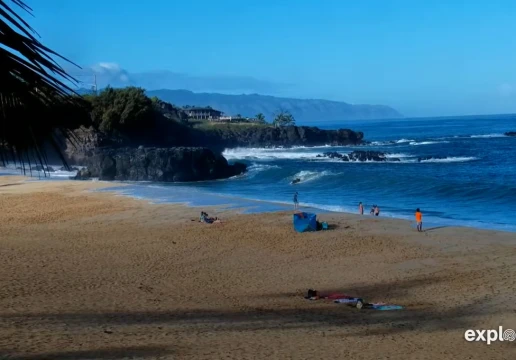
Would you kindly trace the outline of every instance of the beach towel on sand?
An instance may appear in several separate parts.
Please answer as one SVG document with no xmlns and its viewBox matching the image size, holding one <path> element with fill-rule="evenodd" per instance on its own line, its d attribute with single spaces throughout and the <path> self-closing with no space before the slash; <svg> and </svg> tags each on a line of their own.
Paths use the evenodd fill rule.
<svg viewBox="0 0 516 360">
<path fill-rule="evenodd" d="M 364 304 L 360 307 L 364 309 L 369 309 L 383 311 L 401 310 L 405 308 L 402 307 L 404 306 L 381 303 L 362 303 Z M 347 304 L 354 305 L 358 302 L 363 300 L 361 299 L 356 298 L 352 299 L 338 299 L 333 302 L 338 303 L 342 303 Z"/>
</svg>

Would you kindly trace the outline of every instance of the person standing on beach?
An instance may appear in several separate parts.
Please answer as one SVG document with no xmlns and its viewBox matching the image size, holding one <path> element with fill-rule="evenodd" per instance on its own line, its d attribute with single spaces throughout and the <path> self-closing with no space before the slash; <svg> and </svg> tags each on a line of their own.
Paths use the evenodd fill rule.
<svg viewBox="0 0 516 360">
<path fill-rule="evenodd" d="M 294 208 L 297 209 L 298 209 L 299 205 L 298 200 L 298 192 L 295 192 L 293 200 L 294 204 Z"/>
<path fill-rule="evenodd" d="M 416 211 L 415 215 L 417 226 L 417 230 L 418 232 L 422 232 L 422 214 L 419 208 Z"/>
<path fill-rule="evenodd" d="M 364 207 L 361 201 L 359 204 L 359 214 L 362 215 L 363 215 L 364 211 Z"/>
<path fill-rule="evenodd" d="M 380 212 L 379 206 L 376 206 L 374 211 L 374 215 L 377 216 L 379 216 Z"/>
</svg>

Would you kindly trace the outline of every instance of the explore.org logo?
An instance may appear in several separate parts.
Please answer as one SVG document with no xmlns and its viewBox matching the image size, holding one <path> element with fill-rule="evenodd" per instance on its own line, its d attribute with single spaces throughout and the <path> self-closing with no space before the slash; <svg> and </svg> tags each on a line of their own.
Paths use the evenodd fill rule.
<svg viewBox="0 0 516 360">
<path fill-rule="evenodd" d="M 515 341 L 516 337 L 516 333 L 514 329 L 509 329 L 503 330 L 503 326 L 499 326 L 499 330 L 467 330 L 464 335 L 466 341 L 471 342 L 475 341 L 478 342 L 482 341 L 487 343 L 489 345 L 494 341 Z"/>
</svg>

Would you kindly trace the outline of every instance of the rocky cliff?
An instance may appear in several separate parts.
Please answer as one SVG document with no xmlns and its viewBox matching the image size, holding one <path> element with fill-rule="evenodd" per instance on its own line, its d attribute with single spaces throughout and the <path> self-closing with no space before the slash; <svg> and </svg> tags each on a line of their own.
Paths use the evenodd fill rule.
<svg viewBox="0 0 516 360">
<path fill-rule="evenodd" d="M 328 144 L 335 145 L 355 145 L 363 143 L 363 133 L 347 129 L 333 130 L 324 130 L 314 127 L 295 126 L 278 128 L 261 126 L 218 125 L 208 129 L 201 129 L 191 128 L 175 121 L 169 121 L 154 130 L 154 131 L 141 136 L 106 135 L 91 128 L 81 128 L 75 131 L 75 138 L 71 141 L 67 141 L 64 150 L 67 158 L 71 164 L 83 165 L 86 160 L 93 155 L 94 150 L 106 147 L 112 148 L 121 147 L 132 147 L 136 148 L 140 146 L 149 147 L 206 147 L 217 153 L 222 152 L 225 148 L 240 147 L 305 146 L 319 146 Z"/>
<path fill-rule="evenodd" d="M 196 141 L 199 141 L 211 148 L 220 149 L 236 147 L 258 147 L 287 146 L 318 146 L 330 144 L 331 145 L 355 145 L 363 143 L 363 133 L 353 131 L 348 129 L 332 130 L 325 130 L 314 127 L 299 126 L 277 127 L 279 128 L 271 127 L 254 126 L 241 127 L 235 125 L 231 126 L 214 126 L 212 129 L 197 133 L 192 134 L 197 137 Z"/>
<path fill-rule="evenodd" d="M 102 180 L 176 182 L 211 180 L 230 177 L 241 174 L 246 171 L 246 165 L 237 163 L 230 166 L 224 157 L 214 154 L 211 150 L 204 148 L 148 148 L 141 147 L 133 148 L 97 149 L 92 151 L 91 155 L 84 158 L 84 163 L 87 167 L 79 172 L 76 179 L 98 178 Z"/>
</svg>

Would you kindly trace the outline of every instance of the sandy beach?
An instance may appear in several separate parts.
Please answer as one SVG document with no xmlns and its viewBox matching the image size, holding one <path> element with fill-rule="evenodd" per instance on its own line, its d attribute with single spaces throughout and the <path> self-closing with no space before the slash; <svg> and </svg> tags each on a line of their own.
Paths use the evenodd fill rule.
<svg viewBox="0 0 516 360">
<path fill-rule="evenodd" d="M 222 224 L 202 224 L 197 221 L 201 209 L 169 204 L 156 205 L 106 192 L 92 192 L 88 190 L 112 185 L 103 182 L 29 181 L 21 177 L 2 176 L 0 182 L 0 359 L 323 359 L 341 357 L 356 359 L 516 359 L 516 342 L 467 342 L 463 335 L 467 329 L 516 329 L 516 234 L 467 228 L 433 228 L 419 234 L 407 221 L 346 214 L 320 215 L 333 228 L 328 231 L 299 234 L 292 229 L 292 212 L 245 215 L 208 208 L 203 210 L 224 220 Z M 310 302 L 302 297 L 309 288 L 359 296 L 368 301 L 393 303 L 406 307 L 401 311 L 362 310 L 322 300 Z"/>
</svg>

